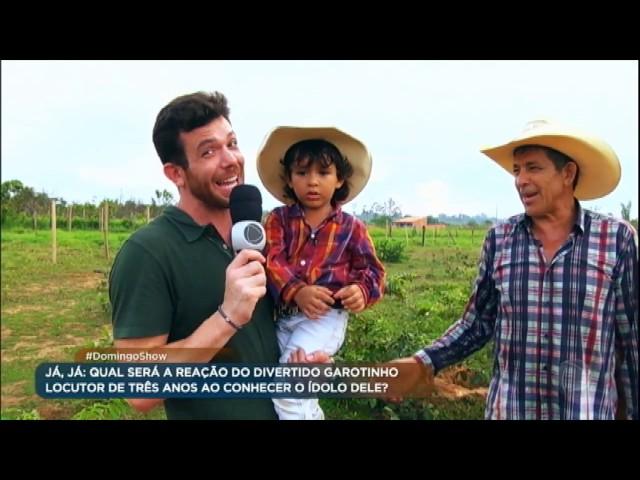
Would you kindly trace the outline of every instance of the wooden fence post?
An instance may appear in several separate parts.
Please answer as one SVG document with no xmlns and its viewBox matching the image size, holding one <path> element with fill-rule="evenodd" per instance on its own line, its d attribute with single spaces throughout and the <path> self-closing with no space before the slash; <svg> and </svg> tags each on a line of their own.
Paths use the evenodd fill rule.
<svg viewBox="0 0 640 480">
<path fill-rule="evenodd" d="M 57 264 L 57 256 L 56 233 L 56 201 L 51 199 L 51 218 L 52 240 L 52 258 L 53 264 Z"/>
<path fill-rule="evenodd" d="M 109 260 L 109 253 L 108 236 L 109 214 L 108 208 L 108 204 L 106 201 L 104 204 L 103 213 L 104 219 L 103 217 L 104 235 L 104 242 L 106 259 Z"/>
</svg>

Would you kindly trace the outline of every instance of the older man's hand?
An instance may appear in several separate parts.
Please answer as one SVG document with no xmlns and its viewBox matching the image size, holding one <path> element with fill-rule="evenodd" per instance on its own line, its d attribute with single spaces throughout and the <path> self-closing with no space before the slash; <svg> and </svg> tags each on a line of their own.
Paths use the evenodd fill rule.
<svg viewBox="0 0 640 480">
<path fill-rule="evenodd" d="M 394 393 L 386 397 L 386 400 L 395 403 L 399 403 L 403 401 L 405 397 L 409 397 L 424 398 L 430 396 L 433 391 L 434 385 L 433 367 L 425 365 L 414 357 L 397 358 L 390 363 L 399 368 L 400 372 L 399 377 L 390 381 L 390 391 Z"/>
</svg>

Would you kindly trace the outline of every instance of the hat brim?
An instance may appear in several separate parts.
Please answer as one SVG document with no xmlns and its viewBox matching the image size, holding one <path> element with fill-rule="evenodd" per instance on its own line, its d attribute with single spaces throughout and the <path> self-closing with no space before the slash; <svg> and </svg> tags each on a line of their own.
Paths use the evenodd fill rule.
<svg viewBox="0 0 640 480">
<path fill-rule="evenodd" d="M 334 127 L 297 127 L 281 126 L 274 129 L 267 135 L 257 156 L 257 168 L 260 179 L 267 190 L 276 198 L 287 205 L 294 201 L 284 195 L 284 189 L 287 183 L 284 168 L 281 162 L 287 150 L 294 144 L 302 140 L 321 139 L 332 143 L 349 162 L 353 168 L 353 174 L 348 180 L 350 189 L 348 197 L 341 203 L 344 204 L 354 199 L 362 190 L 368 181 L 371 173 L 372 160 L 369 152 L 362 142 Z"/>
<path fill-rule="evenodd" d="M 621 167 L 617 156 L 611 147 L 599 139 L 582 134 L 570 133 L 547 133 L 519 138 L 501 146 L 491 147 L 480 149 L 483 153 L 492 159 L 511 174 L 513 174 L 513 153 L 515 148 L 524 145 L 540 145 L 552 148 L 572 158 L 577 164 L 579 168 L 579 176 L 574 195 L 578 200 L 590 200 L 603 197 L 615 189 L 621 179 Z"/>
</svg>

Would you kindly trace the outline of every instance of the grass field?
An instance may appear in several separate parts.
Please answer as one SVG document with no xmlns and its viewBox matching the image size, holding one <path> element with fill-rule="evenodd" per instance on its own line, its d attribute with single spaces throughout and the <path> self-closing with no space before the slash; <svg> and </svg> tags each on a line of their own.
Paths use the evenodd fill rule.
<svg viewBox="0 0 640 480">
<path fill-rule="evenodd" d="M 146 415 L 134 413 L 123 400 L 45 400 L 35 394 L 34 371 L 39 363 L 54 361 L 73 361 L 73 355 L 80 347 L 111 346 L 111 332 L 105 276 L 111 262 L 106 259 L 101 234 L 96 231 L 58 231 L 57 265 L 51 263 L 51 235 L 49 231 L 17 230 L 2 231 L 1 353 L 2 419 L 112 419 L 165 418 L 161 408 Z M 379 304 L 351 319 L 346 341 L 336 359 L 347 361 L 384 361 L 411 354 L 437 337 L 460 315 L 468 299 L 484 231 L 451 230 L 427 233 L 425 247 L 420 233 L 410 235 L 396 229 L 392 234 L 394 241 L 404 245 L 404 259 L 398 263 L 387 263 L 388 275 L 387 295 Z M 322 399 L 322 404 L 329 419 L 482 419 L 484 396 L 489 379 L 491 363 L 489 351 L 486 347 L 466 361 L 442 373 L 438 381 L 439 393 L 428 401 L 408 401 L 398 405 L 376 400 Z M 111 259 L 130 233 L 110 233 Z M 371 235 L 377 243 L 385 238 L 385 230 L 372 228 Z"/>
</svg>

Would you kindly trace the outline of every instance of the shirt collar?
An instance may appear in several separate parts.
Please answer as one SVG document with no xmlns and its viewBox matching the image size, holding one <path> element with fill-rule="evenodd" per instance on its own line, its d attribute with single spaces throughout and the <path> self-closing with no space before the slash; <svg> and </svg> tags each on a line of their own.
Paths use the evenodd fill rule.
<svg viewBox="0 0 640 480">
<path fill-rule="evenodd" d="M 169 206 L 162 212 L 166 217 L 180 232 L 184 237 L 186 241 L 190 243 L 195 241 L 207 232 L 217 234 L 216 229 L 211 225 L 198 225 L 189 214 L 175 206 Z"/>
<path fill-rule="evenodd" d="M 575 221 L 574 228 L 578 233 L 583 234 L 585 229 L 586 217 L 587 213 L 585 209 L 582 208 L 578 200 L 575 199 L 577 212 Z"/>
<path fill-rule="evenodd" d="M 304 218 L 304 210 L 298 202 L 287 207 L 288 211 L 290 217 L 299 217 Z M 337 222 L 341 224 L 343 213 L 340 206 L 337 206 L 332 209 L 331 213 L 327 216 L 323 223 L 330 221 L 334 217 Z"/>
<path fill-rule="evenodd" d="M 584 234 L 584 229 L 586 217 L 587 214 L 585 209 L 582 208 L 580 202 L 575 198 L 576 214 L 573 231 L 579 234 Z M 517 216 L 517 226 L 520 228 L 526 228 L 531 234 L 531 229 L 533 225 L 532 218 L 525 213 Z M 518 228 L 514 228 L 511 233 L 513 236 L 518 229 Z"/>
</svg>

